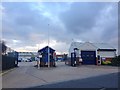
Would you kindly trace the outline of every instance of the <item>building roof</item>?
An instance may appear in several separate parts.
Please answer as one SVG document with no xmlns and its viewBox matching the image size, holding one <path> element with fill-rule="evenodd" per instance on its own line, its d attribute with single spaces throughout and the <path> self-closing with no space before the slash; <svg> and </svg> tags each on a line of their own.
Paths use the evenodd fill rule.
<svg viewBox="0 0 120 90">
<path fill-rule="evenodd" d="M 83 43 L 77 42 L 72 42 L 71 46 L 73 46 L 77 48 L 78 48 L 82 47 L 80 46 L 83 45 Z"/>
<path fill-rule="evenodd" d="M 50 52 L 54 52 L 55 50 L 50 47 L 47 46 L 39 50 L 38 51 L 38 52 L 42 52 L 46 50 L 48 50 L 49 47 L 50 51 Z"/>
<path fill-rule="evenodd" d="M 94 45 L 100 49 L 116 49 L 110 45 L 106 43 L 93 43 Z"/>
<path fill-rule="evenodd" d="M 77 42 L 72 42 L 71 46 L 73 46 L 77 48 L 81 48 L 85 43 L 89 43 L 96 47 L 96 49 L 116 49 L 107 43 L 93 43 L 87 42 L 83 43 Z"/>
</svg>

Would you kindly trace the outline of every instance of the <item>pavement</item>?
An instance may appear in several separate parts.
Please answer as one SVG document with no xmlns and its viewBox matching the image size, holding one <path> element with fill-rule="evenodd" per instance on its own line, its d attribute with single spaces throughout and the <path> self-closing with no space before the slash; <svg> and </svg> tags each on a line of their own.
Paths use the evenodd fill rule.
<svg viewBox="0 0 120 90">
<path fill-rule="evenodd" d="M 44 85 L 49 85 L 43 87 L 54 87 L 54 85 L 52 86 L 50 85 L 54 84 L 61 83 L 68 86 L 62 86 L 62 85 L 62 84 L 58 84 L 61 85 L 60 88 L 61 87 L 67 87 L 73 85 L 73 82 L 75 83 L 75 82 L 78 83 L 78 82 L 82 84 L 73 87 L 85 87 L 83 86 L 88 85 L 87 87 L 91 86 L 91 87 L 94 87 L 90 85 L 93 84 L 92 83 L 88 84 L 87 81 L 88 79 L 88 82 L 93 82 L 93 81 L 97 82 L 103 82 L 104 85 L 105 81 L 107 84 L 106 85 L 105 83 L 106 87 L 112 86 L 110 87 L 117 87 L 118 80 L 117 79 L 117 74 L 114 73 L 118 73 L 118 67 L 109 66 L 105 66 L 87 65 L 82 65 L 78 67 L 73 67 L 65 65 L 64 62 L 57 62 L 57 67 L 47 68 L 46 66 L 45 68 L 43 67 L 39 69 L 36 67 L 33 66 L 37 63 L 35 62 L 19 62 L 18 68 L 16 68 L 13 70 L 2 76 L 2 87 L 5 88 L 25 88 L 40 87 Z M 97 79 L 99 77 L 102 79 Z M 66 84 L 65 84 L 67 81 L 68 85 Z M 72 80 L 74 80 L 76 80 L 71 82 L 71 81 Z M 115 83 L 113 85 L 112 81 L 113 82 Z M 84 82 L 84 83 L 81 82 L 85 81 Z M 110 83 L 107 82 L 112 82 Z M 92 81 L 90 80 L 94 80 Z M 109 76 L 106 76 L 107 75 Z M 104 79 L 105 77 L 105 80 Z M 98 85 L 99 87 L 99 84 Z"/>
<path fill-rule="evenodd" d="M 11 69 L 3 71 L 0 73 L 0 76 L 4 76 L 2 75 L 6 74 L 11 71 L 15 69 L 16 68 L 11 68 Z"/>
</svg>

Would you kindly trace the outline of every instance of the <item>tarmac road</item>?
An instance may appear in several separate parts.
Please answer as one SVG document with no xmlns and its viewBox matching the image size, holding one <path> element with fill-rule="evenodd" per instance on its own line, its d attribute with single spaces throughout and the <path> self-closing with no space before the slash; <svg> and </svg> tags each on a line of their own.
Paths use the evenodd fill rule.
<svg viewBox="0 0 120 90">
<path fill-rule="evenodd" d="M 118 80 L 117 79 L 117 74 L 113 74 L 118 72 L 118 68 L 116 67 L 109 66 L 105 66 L 87 65 L 83 65 L 79 67 L 73 67 L 65 65 L 64 62 L 57 62 L 57 67 L 51 68 L 41 68 L 39 69 L 35 67 L 34 66 L 36 62 L 20 62 L 18 68 L 16 68 L 2 76 L 2 87 L 5 88 L 23 88 L 44 87 L 64 87 L 100 87 L 105 87 L 103 86 L 110 87 L 117 87 Z M 45 85 L 46 86 L 41 86 L 41 85 Z"/>
<path fill-rule="evenodd" d="M 111 74 L 98 76 L 86 78 L 84 79 L 73 80 L 57 83 L 51 84 L 38 86 L 36 87 L 32 87 L 35 88 L 118 88 L 118 79 L 119 81 L 118 77 L 118 73 L 113 73 Z"/>
</svg>

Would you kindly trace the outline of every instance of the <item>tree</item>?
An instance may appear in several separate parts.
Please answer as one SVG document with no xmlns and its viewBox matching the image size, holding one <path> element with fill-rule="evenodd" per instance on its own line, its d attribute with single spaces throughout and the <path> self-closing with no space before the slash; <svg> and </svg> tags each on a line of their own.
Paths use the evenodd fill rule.
<svg viewBox="0 0 120 90">
<path fill-rule="evenodd" d="M 31 52 L 31 57 L 32 61 L 35 61 L 35 56 L 31 51 L 30 54 Z"/>
<path fill-rule="evenodd" d="M 5 41 L 0 41 L 0 53 L 5 54 L 6 54 L 7 47 L 5 43 Z"/>
</svg>

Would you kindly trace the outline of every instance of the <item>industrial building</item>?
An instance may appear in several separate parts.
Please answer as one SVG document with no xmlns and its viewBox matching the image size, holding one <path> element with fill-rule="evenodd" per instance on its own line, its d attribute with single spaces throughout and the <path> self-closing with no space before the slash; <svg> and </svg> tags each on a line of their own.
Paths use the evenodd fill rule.
<svg viewBox="0 0 120 90">
<path fill-rule="evenodd" d="M 29 59 L 37 57 L 37 52 L 18 52 L 19 54 L 18 55 L 18 59 L 22 61 L 27 61 Z"/>
<path fill-rule="evenodd" d="M 73 62 L 77 64 L 75 65 L 79 65 L 81 61 L 82 64 L 97 65 L 101 65 L 101 62 L 104 61 L 111 61 L 113 57 L 114 58 L 116 55 L 116 49 L 108 44 L 106 43 L 93 43 L 87 42 L 83 43 L 77 42 L 72 42 L 69 49 L 69 56 L 71 59 L 70 58 L 69 64 L 72 64 Z"/>
</svg>

